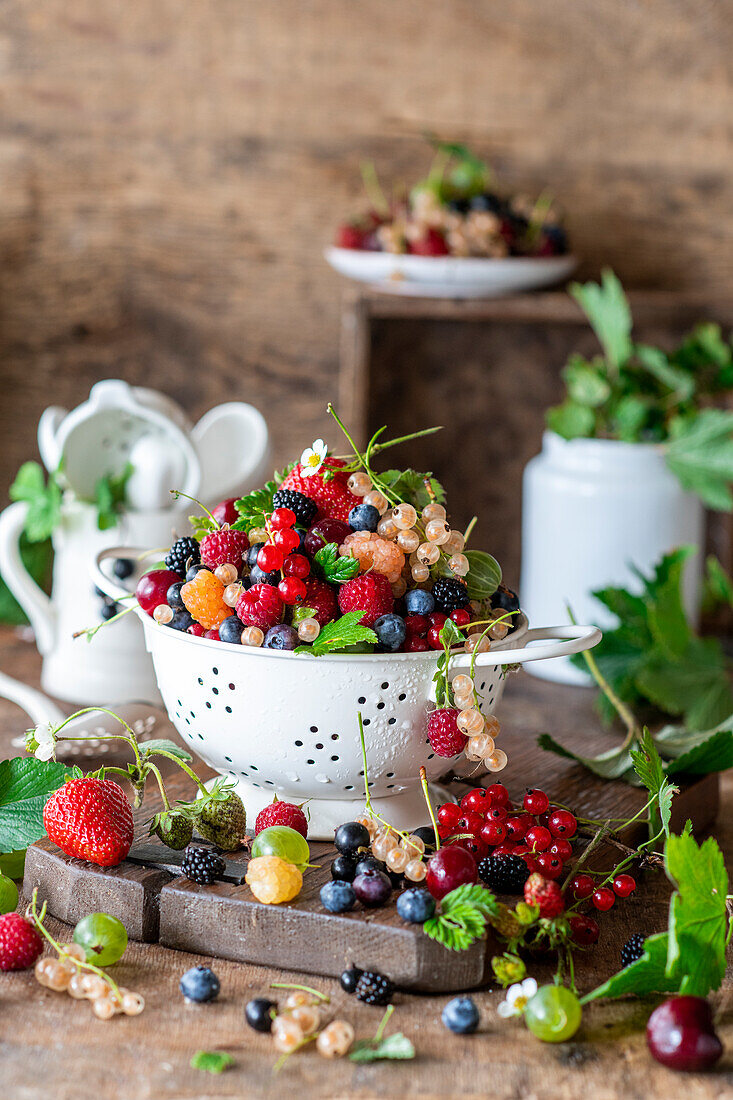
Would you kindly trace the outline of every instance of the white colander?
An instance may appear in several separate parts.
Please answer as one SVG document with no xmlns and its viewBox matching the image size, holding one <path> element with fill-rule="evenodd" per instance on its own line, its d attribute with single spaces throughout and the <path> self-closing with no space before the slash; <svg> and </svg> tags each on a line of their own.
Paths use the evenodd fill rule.
<svg viewBox="0 0 733 1100">
<path fill-rule="evenodd" d="M 170 719 L 189 748 L 215 770 L 236 782 L 250 819 L 275 797 L 297 803 L 308 801 L 310 814 L 309 837 L 331 839 L 334 828 L 364 809 L 364 781 L 357 712 L 363 717 L 370 790 L 376 809 L 398 828 L 416 827 L 427 819 L 417 774 L 423 763 L 432 782 L 462 758 L 437 758 L 430 749 L 425 730 L 427 707 L 434 700 L 433 679 L 438 653 L 418 653 L 311 656 L 235 645 L 195 637 L 158 624 L 138 607 L 147 649 L 151 653 L 159 689 Z M 475 681 L 484 715 L 493 713 L 503 692 L 505 666 L 576 653 L 596 645 L 602 634 L 593 626 L 563 626 L 530 630 L 523 616 L 517 631 L 476 658 Z M 100 553 L 94 582 L 116 600 L 127 591 L 102 565 L 116 557 L 139 558 L 140 550 L 116 547 Z M 451 674 L 467 670 L 471 656 L 461 653 L 451 659 Z"/>
</svg>

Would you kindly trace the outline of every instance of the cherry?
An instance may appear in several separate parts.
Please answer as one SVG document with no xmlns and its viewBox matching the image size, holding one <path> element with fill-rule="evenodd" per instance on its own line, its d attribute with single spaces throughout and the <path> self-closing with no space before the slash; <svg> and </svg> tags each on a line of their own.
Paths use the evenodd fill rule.
<svg viewBox="0 0 733 1100">
<path fill-rule="evenodd" d="M 257 555 L 257 564 L 263 572 L 267 573 L 280 570 L 284 563 L 285 554 L 282 548 L 269 544 L 265 544 L 259 551 Z"/>
<path fill-rule="evenodd" d="M 298 603 L 302 603 L 307 593 L 307 589 L 303 581 L 294 577 L 289 577 L 278 583 L 278 591 L 282 599 L 285 604 L 291 606 Z"/>
<path fill-rule="evenodd" d="M 537 852 L 547 850 L 552 842 L 552 836 L 548 829 L 541 825 L 533 825 L 527 831 L 525 835 L 525 841 L 532 850 Z"/>
<path fill-rule="evenodd" d="M 436 900 L 440 900 L 453 889 L 465 884 L 476 884 L 478 877 L 477 865 L 472 855 L 464 849 L 456 845 L 443 846 L 428 860 L 425 884 L 430 893 Z"/>
<path fill-rule="evenodd" d="M 167 602 L 167 592 L 171 585 L 182 582 L 182 578 L 175 571 L 164 569 L 149 571 L 141 577 L 137 584 L 135 593 L 140 607 L 151 617 L 156 607 Z"/>
<path fill-rule="evenodd" d="M 407 637 L 404 646 L 405 652 L 423 652 L 428 651 L 430 647 L 425 639 L 415 636 Z"/>
<path fill-rule="evenodd" d="M 468 833 L 478 836 L 484 825 L 484 818 L 475 812 L 469 811 L 465 811 L 459 818 L 456 823 L 454 832 Z"/>
<path fill-rule="evenodd" d="M 295 512 L 286 507 L 281 507 L 274 510 L 270 518 L 270 526 L 276 530 L 291 528 L 295 525 L 297 518 Z"/>
<path fill-rule="evenodd" d="M 486 820 L 480 831 L 480 837 L 490 846 L 495 846 L 501 844 L 506 838 L 506 831 L 502 822 Z"/>
<path fill-rule="evenodd" d="M 593 879 L 588 874 L 579 873 L 574 876 L 569 885 L 569 888 L 576 900 L 584 900 L 592 895 L 595 889 L 595 884 Z"/>
<path fill-rule="evenodd" d="M 528 815 L 511 815 L 506 818 L 504 823 L 508 836 L 516 840 L 520 840 L 524 838 L 531 823 L 531 821 Z"/>
<path fill-rule="evenodd" d="M 528 789 L 523 800 L 523 806 L 526 812 L 533 815 L 540 815 L 546 812 L 549 806 L 549 798 L 544 792 L 538 789 Z"/>
<path fill-rule="evenodd" d="M 606 886 L 602 886 L 595 890 L 592 896 L 592 903 L 595 908 L 601 911 L 607 911 L 611 909 L 615 902 L 615 896 L 613 890 Z"/>
<path fill-rule="evenodd" d="M 300 536 L 297 531 L 291 528 L 284 528 L 275 531 L 272 537 L 272 544 L 283 552 L 284 555 L 289 554 L 298 548 L 300 544 Z"/>
<path fill-rule="evenodd" d="M 304 539 L 304 546 L 307 553 L 312 557 L 324 546 L 331 543 L 341 544 L 352 531 L 348 524 L 343 521 L 334 519 L 324 519 L 319 521 L 311 527 Z"/>
<path fill-rule="evenodd" d="M 444 625 L 447 620 L 447 616 L 441 612 L 433 612 L 428 615 L 428 622 L 430 627 L 434 627 L 436 626 L 440 628 Z"/>
<path fill-rule="evenodd" d="M 488 786 L 486 789 L 491 798 L 492 803 L 496 805 L 508 807 L 509 803 L 509 796 L 507 788 L 502 783 L 496 783 Z"/>
<path fill-rule="evenodd" d="M 485 788 L 479 787 L 473 789 L 461 799 L 460 806 L 462 810 L 469 811 L 483 816 L 491 811 L 491 797 Z"/>
<path fill-rule="evenodd" d="M 556 880 L 562 874 L 563 866 L 563 860 L 547 851 L 536 854 L 536 861 L 539 867 L 540 873 L 550 880 Z"/>
<path fill-rule="evenodd" d="M 452 829 L 457 823 L 461 815 L 461 809 L 457 804 L 448 802 L 443 804 L 438 808 L 436 816 L 438 824 L 448 827 Z"/>
<path fill-rule="evenodd" d="M 571 837 L 576 833 L 577 827 L 577 821 L 573 814 L 566 810 L 562 809 L 557 809 L 552 812 L 548 820 L 548 826 L 553 836 L 558 837 Z"/>
<path fill-rule="evenodd" d="M 718 1061 L 723 1051 L 723 1046 L 715 1031 L 710 1004 L 703 998 L 686 995 L 670 998 L 655 1009 L 648 1020 L 646 1032 L 647 1044 L 651 1054 L 656 1060 L 670 1069 L 693 1072 L 709 1069 Z"/>
<path fill-rule="evenodd" d="M 311 567 L 309 559 L 302 554 L 290 553 L 286 558 L 283 564 L 283 571 L 286 577 L 295 577 L 302 580 L 306 578 L 310 573 Z"/>
<path fill-rule="evenodd" d="M 471 620 L 471 615 L 469 611 L 464 608 L 460 608 L 454 610 L 449 617 L 457 626 L 462 627 L 467 625 Z"/>
<path fill-rule="evenodd" d="M 551 855 L 556 856 L 565 862 L 572 856 L 573 852 L 572 846 L 570 842 L 564 839 L 558 839 L 553 842 L 548 850 Z"/>
<path fill-rule="evenodd" d="M 613 882 L 613 889 L 617 896 L 624 898 L 628 897 L 636 890 L 636 882 L 633 877 L 627 874 L 621 874 L 616 876 Z"/>
<path fill-rule="evenodd" d="M 441 627 L 437 625 L 434 625 L 429 627 L 427 634 L 427 641 L 429 647 L 435 650 L 443 650 L 443 645 L 440 636 Z"/>
<path fill-rule="evenodd" d="M 220 502 L 212 509 L 212 516 L 220 526 L 227 524 L 231 525 L 239 519 L 239 514 L 235 507 L 235 501 L 237 498 L 232 497 Z"/>
<path fill-rule="evenodd" d="M 407 615 L 405 621 L 406 632 L 408 637 L 417 636 L 424 636 L 427 632 L 429 625 L 427 617 L 419 614 Z"/>
<path fill-rule="evenodd" d="M 582 914 L 579 914 L 568 917 L 568 922 L 574 942 L 581 946 L 589 946 L 595 944 L 598 940 L 600 933 L 599 925 L 593 918 Z"/>
</svg>

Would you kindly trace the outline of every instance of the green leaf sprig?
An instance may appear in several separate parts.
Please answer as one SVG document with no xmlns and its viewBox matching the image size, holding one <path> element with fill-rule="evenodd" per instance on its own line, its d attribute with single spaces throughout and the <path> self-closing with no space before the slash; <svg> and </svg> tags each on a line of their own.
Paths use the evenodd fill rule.
<svg viewBox="0 0 733 1100">
<path fill-rule="evenodd" d="M 329 653 L 347 651 L 353 646 L 361 643 L 376 644 L 378 639 L 374 631 L 359 624 L 364 615 L 364 611 L 358 610 L 346 614 L 324 626 L 315 640 L 312 644 L 299 646 L 295 649 L 294 653 L 308 653 L 317 657 Z"/>
<path fill-rule="evenodd" d="M 0 761 L 0 853 L 4 854 L 25 848 L 44 837 L 46 832 L 43 822 L 43 809 L 49 796 L 63 784 L 68 776 L 69 770 L 63 763 L 19 757 Z"/>
<path fill-rule="evenodd" d="M 465 884 L 451 891 L 441 900 L 439 912 L 424 923 L 423 930 L 428 937 L 452 951 L 466 950 L 484 934 L 488 917 L 499 915 L 499 904 L 491 891 L 479 884 Z"/>
<path fill-rule="evenodd" d="M 356 1063 L 367 1063 L 383 1060 L 409 1060 L 415 1058 L 415 1048 L 411 1041 L 401 1032 L 397 1032 L 385 1037 L 384 1032 L 388 1022 L 394 1011 L 394 1005 L 389 1005 L 386 1010 L 373 1039 L 365 1040 L 357 1040 L 352 1046 L 347 1058 Z"/>
<path fill-rule="evenodd" d="M 313 561 L 315 572 L 328 582 L 332 584 L 342 584 L 356 576 L 360 569 L 359 561 L 355 558 L 344 556 L 339 556 L 338 546 L 334 543 L 328 543 L 314 554 Z"/>
</svg>

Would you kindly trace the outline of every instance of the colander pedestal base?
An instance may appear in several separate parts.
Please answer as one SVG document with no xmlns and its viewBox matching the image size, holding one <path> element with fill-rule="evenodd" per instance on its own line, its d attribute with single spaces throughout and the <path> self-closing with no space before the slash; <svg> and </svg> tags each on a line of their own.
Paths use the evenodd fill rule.
<svg viewBox="0 0 733 1100">
<path fill-rule="evenodd" d="M 352 820 L 364 812 L 364 796 L 356 799 L 311 799 L 306 802 L 304 809 L 309 818 L 308 839 L 332 841 L 336 828 L 344 822 Z M 429 823 L 429 816 L 421 787 L 417 785 L 410 789 L 385 798 L 373 798 L 372 803 L 373 809 L 392 825 L 401 830 L 409 830 Z M 248 828 L 253 829 L 257 814 L 274 800 L 276 795 L 279 800 L 299 802 L 292 792 L 283 793 L 272 787 L 257 787 L 241 779 L 236 782 L 236 792 L 242 800 L 246 809 Z M 456 800 L 447 789 L 438 784 L 429 784 L 430 797 L 434 809 L 443 802 Z M 215 780 L 211 780 L 206 786 L 211 786 Z M 227 780 L 231 781 L 231 776 L 226 775 Z"/>
</svg>

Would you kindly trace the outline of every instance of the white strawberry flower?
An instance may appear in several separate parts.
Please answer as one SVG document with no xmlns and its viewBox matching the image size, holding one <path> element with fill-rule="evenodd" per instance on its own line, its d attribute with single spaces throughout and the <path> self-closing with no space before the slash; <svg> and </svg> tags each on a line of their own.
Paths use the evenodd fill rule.
<svg viewBox="0 0 733 1100">
<path fill-rule="evenodd" d="M 538 987 L 535 978 L 526 978 L 523 982 L 511 985 L 506 993 L 505 1000 L 498 1005 L 497 1010 L 498 1015 L 503 1018 L 508 1018 L 522 1015 L 529 1000 L 537 993 Z"/>
<path fill-rule="evenodd" d="M 320 469 L 327 456 L 328 450 L 327 445 L 323 439 L 316 439 L 311 448 L 306 448 L 302 453 L 300 461 L 302 475 L 307 477 L 316 474 Z"/>
<path fill-rule="evenodd" d="M 54 757 L 56 740 L 55 735 L 55 727 L 51 722 L 44 725 L 40 725 L 34 729 L 28 730 L 26 734 L 26 749 L 34 755 L 37 760 L 48 761 Z"/>
</svg>

